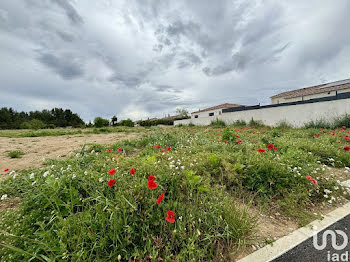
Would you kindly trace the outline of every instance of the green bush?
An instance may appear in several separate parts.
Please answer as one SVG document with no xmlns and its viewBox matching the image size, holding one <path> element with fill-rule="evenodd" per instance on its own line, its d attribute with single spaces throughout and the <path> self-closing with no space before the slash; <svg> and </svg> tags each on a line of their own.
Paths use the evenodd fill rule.
<svg viewBox="0 0 350 262">
<path fill-rule="evenodd" d="M 134 127 L 134 122 L 130 119 L 126 119 L 128 120 L 123 120 L 118 123 L 118 126 L 123 126 Z"/>
<path fill-rule="evenodd" d="M 24 154 L 23 152 L 19 150 L 14 150 L 16 151 L 12 151 L 8 153 L 8 156 L 11 158 L 21 158 Z"/>
<path fill-rule="evenodd" d="M 94 120 L 94 126 L 98 128 L 103 127 L 109 126 L 109 120 L 101 118 L 102 117 L 96 117 Z"/>
<path fill-rule="evenodd" d="M 40 120 L 36 119 L 32 119 L 34 120 L 31 120 L 27 122 L 22 123 L 21 126 L 22 129 L 35 129 L 33 130 L 41 129 L 45 128 L 45 124 Z"/>
<path fill-rule="evenodd" d="M 221 127 L 225 127 L 226 125 L 226 124 L 223 120 L 219 120 L 218 118 L 215 120 L 211 121 L 211 125 L 210 123 L 211 126 Z"/>
</svg>

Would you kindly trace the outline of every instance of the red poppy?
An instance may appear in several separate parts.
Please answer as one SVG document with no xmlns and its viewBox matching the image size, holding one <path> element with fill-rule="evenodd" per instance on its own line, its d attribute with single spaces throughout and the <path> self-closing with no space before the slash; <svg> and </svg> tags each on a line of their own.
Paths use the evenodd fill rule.
<svg viewBox="0 0 350 262">
<path fill-rule="evenodd" d="M 158 185 L 158 184 L 151 180 L 148 180 L 147 183 L 149 189 L 156 189 Z"/>
<path fill-rule="evenodd" d="M 311 180 L 313 178 L 310 176 L 306 176 L 306 179 Z"/>
<path fill-rule="evenodd" d="M 152 175 L 151 174 L 148 178 L 148 181 L 155 181 L 156 177 Z"/>
<path fill-rule="evenodd" d="M 4 171 L 4 172 L 8 172 L 9 170 L 7 167 Z"/>
<path fill-rule="evenodd" d="M 158 204 L 160 204 L 161 203 L 164 197 L 164 193 L 163 193 L 160 195 L 159 196 L 156 202 Z"/>
<path fill-rule="evenodd" d="M 156 143 L 154 146 L 155 148 L 159 146 L 157 145 Z"/>
<path fill-rule="evenodd" d="M 237 142 L 238 144 L 243 142 L 241 141 L 243 140 L 238 140 Z"/>
<path fill-rule="evenodd" d="M 311 181 L 313 184 L 317 184 L 317 181 L 315 179 L 311 179 Z"/>
<path fill-rule="evenodd" d="M 273 150 L 278 151 L 278 148 L 277 147 L 273 147 Z"/>
<path fill-rule="evenodd" d="M 345 135 L 345 140 L 349 141 L 350 140 L 348 134 L 346 137 Z"/>
<path fill-rule="evenodd" d="M 175 215 L 177 214 L 172 211 L 171 210 L 167 211 L 167 217 L 164 219 L 171 223 L 174 223 L 175 221 Z"/>
<path fill-rule="evenodd" d="M 110 149 L 107 150 L 109 153 L 113 151 Z"/>
<path fill-rule="evenodd" d="M 346 151 L 349 151 L 350 149 L 350 147 L 346 145 L 346 147 L 345 145 L 343 149 Z"/>
<path fill-rule="evenodd" d="M 216 134 L 220 136 L 221 134 L 222 133 L 218 133 Z"/>
<path fill-rule="evenodd" d="M 259 148 L 258 151 L 259 153 L 263 153 L 267 150 Z"/>
<path fill-rule="evenodd" d="M 110 187 L 114 187 L 113 186 L 116 182 L 116 180 L 112 179 L 111 178 L 108 182 L 108 186 Z"/>
<path fill-rule="evenodd" d="M 342 126 L 342 129 L 346 129 L 346 126 Z"/>
<path fill-rule="evenodd" d="M 240 138 L 239 134 L 238 136 L 237 134 L 236 138 Z"/>
<path fill-rule="evenodd" d="M 114 169 L 110 169 L 107 173 L 111 175 L 112 176 L 115 174 L 116 170 Z"/>
<path fill-rule="evenodd" d="M 121 152 L 122 152 L 122 148 L 118 148 L 118 151 Z"/>
<path fill-rule="evenodd" d="M 272 144 L 270 144 L 266 147 L 270 150 L 272 150 L 274 147 L 274 145 Z"/>
<path fill-rule="evenodd" d="M 167 147 L 167 151 L 170 151 L 171 149 L 171 147 Z"/>
<path fill-rule="evenodd" d="M 226 140 L 223 142 L 227 143 L 229 141 Z"/>
<path fill-rule="evenodd" d="M 162 146 L 158 145 L 157 148 L 160 149 L 161 147 Z"/>
<path fill-rule="evenodd" d="M 135 169 L 133 168 L 128 172 L 132 175 L 136 174 L 135 173 Z"/>
</svg>

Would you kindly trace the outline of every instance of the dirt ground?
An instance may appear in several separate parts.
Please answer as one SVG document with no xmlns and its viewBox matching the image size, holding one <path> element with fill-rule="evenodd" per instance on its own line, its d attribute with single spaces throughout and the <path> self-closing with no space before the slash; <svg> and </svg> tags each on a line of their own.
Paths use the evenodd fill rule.
<svg viewBox="0 0 350 262">
<path fill-rule="evenodd" d="M 112 144 L 120 140 L 136 138 L 142 134 L 139 133 L 111 133 L 107 134 L 94 134 L 57 136 L 37 137 L 12 138 L 0 137 L 0 174 L 4 169 L 17 170 L 40 167 L 45 159 L 50 158 L 54 158 L 67 156 L 72 151 L 80 149 L 83 144 L 90 144 L 94 143 L 101 144 Z M 8 153 L 14 150 L 20 150 L 25 154 L 20 158 L 9 158 Z"/>
</svg>

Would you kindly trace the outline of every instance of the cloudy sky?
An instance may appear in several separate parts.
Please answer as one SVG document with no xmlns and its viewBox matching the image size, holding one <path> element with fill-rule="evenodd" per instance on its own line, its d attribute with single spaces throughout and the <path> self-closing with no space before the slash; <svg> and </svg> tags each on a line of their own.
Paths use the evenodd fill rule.
<svg viewBox="0 0 350 262">
<path fill-rule="evenodd" d="M 101 0 L 97 1 L 81 0 L 5 0 L 0 2 L 0 107 L 5 106 L 24 111 L 57 107 L 70 108 L 87 121 L 97 116 L 139 119 L 175 113 L 176 108 L 186 108 L 190 111 L 226 102 L 251 105 L 269 103 L 269 97 L 279 92 L 335 80 L 350 78 L 350 0 L 247 1 L 177 0 L 168 1 L 164 0 Z"/>
</svg>

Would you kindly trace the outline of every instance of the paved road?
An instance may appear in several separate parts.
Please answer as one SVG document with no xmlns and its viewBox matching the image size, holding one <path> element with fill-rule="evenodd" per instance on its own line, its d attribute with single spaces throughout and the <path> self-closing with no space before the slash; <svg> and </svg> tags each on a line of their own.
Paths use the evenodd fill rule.
<svg viewBox="0 0 350 262">
<path fill-rule="evenodd" d="M 322 243 L 322 235 L 325 230 L 341 230 L 345 232 L 348 237 L 349 242 L 347 246 L 343 250 L 337 251 L 332 246 L 331 237 L 332 236 L 328 235 L 327 240 L 327 244 L 324 250 L 318 250 L 314 248 L 313 241 L 313 237 L 306 240 L 294 248 L 275 259 L 271 262 L 312 262 L 335 261 L 350 261 L 350 214 L 344 218 L 333 224 L 324 230 L 317 234 L 318 240 L 318 244 L 321 245 Z M 336 234 L 337 238 L 337 245 L 343 244 L 343 239 L 340 235 Z"/>
</svg>

